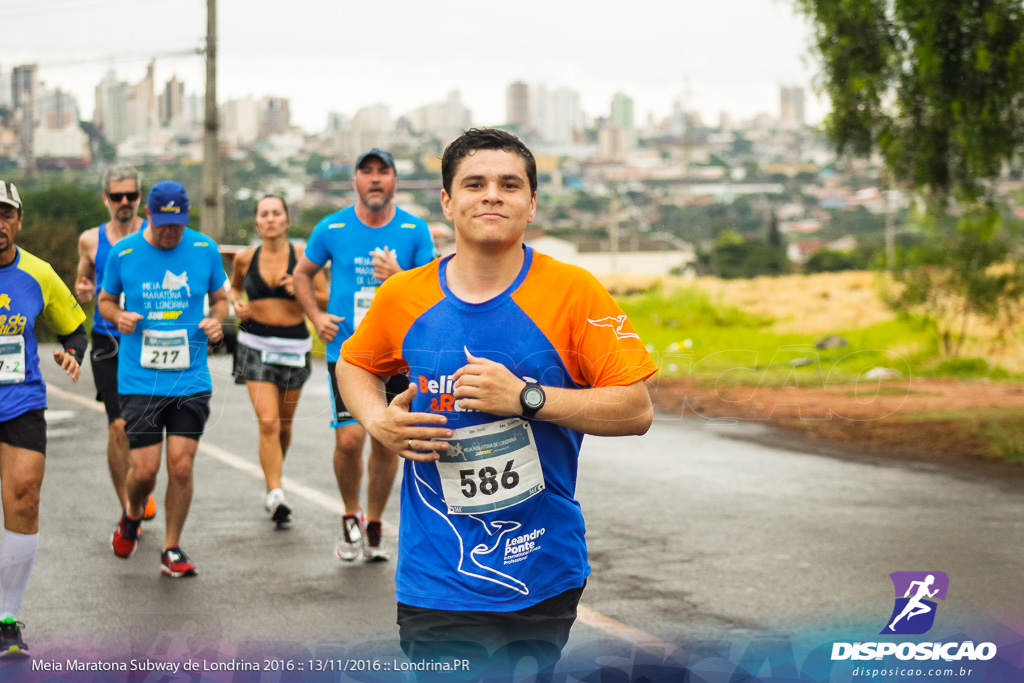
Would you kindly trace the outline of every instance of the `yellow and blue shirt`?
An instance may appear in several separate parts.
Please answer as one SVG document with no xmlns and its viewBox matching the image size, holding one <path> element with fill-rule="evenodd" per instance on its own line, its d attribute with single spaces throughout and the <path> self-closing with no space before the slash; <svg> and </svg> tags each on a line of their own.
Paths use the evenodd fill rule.
<svg viewBox="0 0 1024 683">
<path fill-rule="evenodd" d="M 85 320 L 85 314 L 68 288 L 49 264 L 21 248 L 17 248 L 13 263 L 0 267 L 0 360 L 11 367 L 0 367 L 0 400 L 0 422 L 10 420 L 30 410 L 46 408 L 46 386 L 41 374 L 35 327 L 37 319 L 42 319 L 57 335 L 66 336 L 75 331 Z"/>
<path fill-rule="evenodd" d="M 658 369 L 620 307 L 590 273 L 525 248 L 524 262 L 518 278 L 500 295 L 484 303 L 463 302 L 448 289 L 445 272 L 451 257 L 391 277 L 381 286 L 362 324 L 341 348 L 342 358 L 383 378 L 404 371 L 418 388 L 411 411 L 444 414 L 456 435 L 438 462 L 404 462 L 396 587 L 398 602 L 429 609 L 509 612 L 521 609 L 581 585 L 589 574 L 584 521 L 575 492 L 582 433 L 551 422 L 502 417 L 462 409 L 454 399 L 453 374 L 466 363 L 466 352 L 503 364 L 517 376 L 554 387 L 575 388 L 626 386 L 646 379 Z"/>
</svg>

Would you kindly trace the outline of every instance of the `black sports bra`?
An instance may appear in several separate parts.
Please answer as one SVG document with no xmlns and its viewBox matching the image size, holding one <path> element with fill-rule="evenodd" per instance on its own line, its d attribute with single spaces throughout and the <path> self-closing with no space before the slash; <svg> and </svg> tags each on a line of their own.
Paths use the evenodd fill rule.
<svg viewBox="0 0 1024 683">
<path fill-rule="evenodd" d="M 243 286 L 250 302 L 256 300 L 262 299 L 279 298 L 295 300 L 294 296 L 287 293 L 285 288 L 282 284 L 271 288 L 263 278 L 259 270 L 259 257 L 263 246 L 259 246 L 255 251 L 243 282 Z M 297 263 L 294 245 L 289 242 L 289 256 L 286 274 L 292 274 Z"/>
</svg>

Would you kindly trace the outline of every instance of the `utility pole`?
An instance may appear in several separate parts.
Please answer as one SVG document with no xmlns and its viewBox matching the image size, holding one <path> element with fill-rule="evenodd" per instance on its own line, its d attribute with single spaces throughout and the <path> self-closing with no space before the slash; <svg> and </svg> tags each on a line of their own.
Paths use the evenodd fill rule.
<svg viewBox="0 0 1024 683">
<path fill-rule="evenodd" d="M 882 190 L 885 224 L 884 234 L 885 238 L 885 264 L 887 272 L 892 273 L 895 268 L 895 230 L 892 200 L 892 176 L 888 170 L 883 168 L 881 175 L 882 179 Z"/>
<path fill-rule="evenodd" d="M 223 240 L 223 226 L 221 212 L 220 191 L 221 187 L 219 157 L 219 129 L 216 87 L 216 0 L 207 0 L 206 74 L 202 185 L 202 207 L 200 225 L 201 231 L 219 242 Z"/>
</svg>

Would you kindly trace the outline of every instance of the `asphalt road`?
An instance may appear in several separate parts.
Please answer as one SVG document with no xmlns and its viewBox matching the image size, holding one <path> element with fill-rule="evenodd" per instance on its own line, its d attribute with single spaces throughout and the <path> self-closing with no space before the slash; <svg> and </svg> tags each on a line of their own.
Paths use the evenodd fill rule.
<svg viewBox="0 0 1024 683">
<path fill-rule="evenodd" d="M 940 570 L 951 576 L 950 596 L 942 610 L 943 627 L 953 632 L 981 621 L 1022 618 L 1024 594 L 1019 587 L 1024 568 L 1023 480 L 976 479 L 921 464 L 860 462 L 757 445 L 750 427 L 660 416 L 645 437 L 585 438 L 577 491 L 587 519 L 592 575 L 567 652 L 588 652 L 612 660 L 717 643 L 726 649 L 763 638 L 812 638 L 838 632 L 877 634 L 893 607 L 893 590 L 887 574 L 899 570 Z M 325 367 L 319 363 L 299 405 L 293 445 L 285 466 L 286 492 L 296 518 L 291 529 L 276 531 L 262 509 L 263 480 L 258 467 L 256 426 L 246 391 L 230 382 L 230 360 L 218 355 L 211 360 L 215 384 L 212 417 L 197 458 L 194 500 L 182 544 L 200 569 L 197 579 L 169 580 L 158 572 L 163 517 L 148 523 L 138 553 L 128 561 L 113 556 L 108 539 L 119 514 L 106 466 L 104 417 L 87 369 L 76 386 L 44 362 L 50 387 L 49 450 L 42 500 L 40 553 L 20 616 L 37 657 L 116 657 L 135 652 L 158 659 L 201 653 L 228 659 L 248 652 L 289 657 L 400 657 L 394 620 L 393 563 L 342 565 L 332 554 L 341 507 L 333 476 Z M 385 518 L 394 533 L 398 512 L 398 482 Z M 161 509 L 164 480 L 157 485 Z"/>
</svg>

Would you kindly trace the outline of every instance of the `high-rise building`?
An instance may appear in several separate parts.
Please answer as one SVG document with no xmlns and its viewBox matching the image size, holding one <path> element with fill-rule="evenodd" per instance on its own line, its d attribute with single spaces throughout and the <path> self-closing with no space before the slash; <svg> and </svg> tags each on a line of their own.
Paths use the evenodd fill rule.
<svg viewBox="0 0 1024 683">
<path fill-rule="evenodd" d="M 148 138 L 150 131 L 158 126 L 157 107 L 155 92 L 155 80 L 154 76 L 155 64 L 151 61 L 147 67 L 146 75 L 135 85 L 127 88 L 127 96 L 126 113 L 127 127 L 126 136 L 144 139 Z"/>
<path fill-rule="evenodd" d="M 111 68 L 95 88 L 95 104 L 93 116 L 93 122 L 103 134 L 108 142 L 115 145 L 127 139 L 127 83 L 117 80 L 115 72 Z"/>
<path fill-rule="evenodd" d="M 566 87 L 549 90 L 545 85 L 538 85 L 531 92 L 532 112 L 532 131 L 546 143 L 556 145 L 567 145 L 573 142 L 576 133 L 582 131 L 584 127 L 583 115 L 578 92 Z"/>
<path fill-rule="evenodd" d="M 525 82 L 517 81 L 508 86 L 506 92 L 506 121 L 509 126 L 513 127 L 521 134 L 528 134 L 532 128 L 531 113 L 530 88 Z"/>
<path fill-rule="evenodd" d="M 611 103 L 609 124 L 616 129 L 623 132 L 625 141 L 628 149 L 632 149 L 636 141 L 636 132 L 634 114 L 634 104 L 633 99 L 621 92 L 614 94 Z"/>
<path fill-rule="evenodd" d="M 409 114 L 409 122 L 414 130 L 423 133 L 428 133 L 442 140 L 453 140 L 472 125 L 470 110 L 462 104 L 460 93 L 456 90 L 452 90 L 447 96 L 445 100 L 420 107 Z"/>
<path fill-rule="evenodd" d="M 805 125 L 805 92 L 803 87 L 797 86 L 780 86 L 780 117 L 783 122 L 791 126 L 802 127 Z"/>
<path fill-rule="evenodd" d="M 13 109 L 12 90 L 12 79 L 11 74 L 0 71 L 0 107 L 3 107 Z"/>
<path fill-rule="evenodd" d="M 230 100 L 221 105 L 221 130 L 220 137 L 229 144 L 235 146 L 248 144 L 254 142 L 259 136 L 260 103 L 250 98 Z"/>
<path fill-rule="evenodd" d="M 13 67 L 11 81 L 12 104 L 14 109 L 17 110 L 29 105 L 35 106 L 35 99 L 38 94 L 38 64 L 26 64 Z"/>
<path fill-rule="evenodd" d="M 73 95 L 58 88 L 54 90 L 42 89 L 40 93 L 38 106 L 39 114 L 38 127 L 45 129 L 54 130 L 70 127 L 79 127 L 79 113 L 77 101 Z"/>
<path fill-rule="evenodd" d="M 179 81 L 175 75 L 166 84 L 158 99 L 159 122 L 163 126 L 171 126 L 182 119 L 184 109 L 185 91 L 183 82 Z"/>
<path fill-rule="evenodd" d="M 259 137 L 264 138 L 274 135 L 282 134 L 290 130 L 291 126 L 290 115 L 290 102 L 287 98 L 277 97 L 265 97 L 260 101 L 259 122 Z"/>
</svg>

